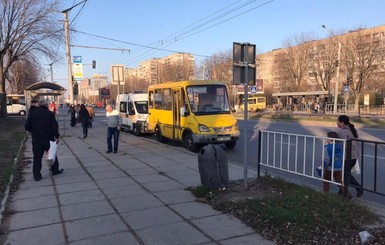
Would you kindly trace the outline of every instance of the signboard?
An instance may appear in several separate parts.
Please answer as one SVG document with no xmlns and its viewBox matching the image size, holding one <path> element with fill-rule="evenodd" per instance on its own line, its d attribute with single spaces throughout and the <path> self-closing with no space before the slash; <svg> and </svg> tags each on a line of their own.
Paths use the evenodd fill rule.
<svg viewBox="0 0 385 245">
<path fill-rule="evenodd" d="M 82 56 L 73 56 L 73 76 L 74 80 L 82 80 L 83 78 L 83 73 L 82 60 Z"/>
<path fill-rule="evenodd" d="M 250 93 L 252 94 L 256 94 L 256 86 L 251 86 L 250 89 Z"/>
<path fill-rule="evenodd" d="M 110 84 L 117 85 L 124 84 L 124 66 L 122 65 L 111 65 L 111 73 L 112 83 Z"/>
<path fill-rule="evenodd" d="M 73 56 L 73 63 L 82 63 L 82 56 Z"/>
<path fill-rule="evenodd" d="M 256 74 L 255 62 L 256 54 L 256 45 L 248 43 L 238 43 L 234 42 L 233 45 L 233 84 L 235 85 L 242 84 L 253 85 L 255 84 Z"/>
<path fill-rule="evenodd" d="M 110 99 L 110 90 L 106 88 L 100 88 L 100 94 L 99 92 L 100 98 L 101 99 Z"/>
<path fill-rule="evenodd" d="M 74 63 L 73 66 L 73 74 L 74 80 L 82 80 L 83 78 L 83 71 L 82 64 L 80 63 Z"/>
</svg>

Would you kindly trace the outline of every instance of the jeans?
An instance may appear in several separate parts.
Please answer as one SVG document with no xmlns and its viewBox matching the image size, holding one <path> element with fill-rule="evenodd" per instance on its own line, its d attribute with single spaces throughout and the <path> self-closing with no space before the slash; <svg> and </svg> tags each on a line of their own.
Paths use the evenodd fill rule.
<svg viewBox="0 0 385 245">
<path fill-rule="evenodd" d="M 118 148 L 118 143 L 120 131 L 116 128 L 118 127 L 108 127 L 107 134 L 107 141 L 108 151 L 112 152 L 113 149 L 114 151 L 115 152 L 116 152 Z M 112 136 L 114 139 L 114 147 L 112 150 Z"/>
<path fill-rule="evenodd" d="M 81 122 L 82 127 L 83 131 L 83 137 L 87 137 L 88 135 L 88 122 Z"/>
</svg>

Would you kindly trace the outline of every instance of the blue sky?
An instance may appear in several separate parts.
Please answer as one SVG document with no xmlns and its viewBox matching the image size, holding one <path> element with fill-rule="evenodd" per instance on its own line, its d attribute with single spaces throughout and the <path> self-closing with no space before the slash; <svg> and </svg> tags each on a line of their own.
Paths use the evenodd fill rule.
<svg viewBox="0 0 385 245">
<path fill-rule="evenodd" d="M 188 52 L 196 55 L 197 63 L 204 55 L 209 56 L 217 52 L 231 50 L 234 42 L 248 42 L 256 45 L 258 52 L 263 52 L 282 47 L 282 41 L 299 33 L 314 33 L 315 37 L 324 38 L 330 34 L 320 26 L 324 25 L 333 30 L 350 30 L 359 27 L 373 27 L 385 24 L 385 1 L 380 0 L 205 0 L 104 0 L 88 0 L 83 8 L 80 4 L 70 12 L 69 19 L 72 24 L 71 28 L 78 32 L 71 32 L 71 45 L 99 47 L 117 49 L 129 49 L 130 52 L 100 49 L 89 49 L 77 47 L 71 47 L 71 56 L 82 56 L 84 65 L 84 76 L 90 77 L 95 73 L 104 74 L 110 76 L 110 64 L 122 64 L 127 67 L 137 68 L 140 62 L 153 58 L 161 58 L 176 52 Z M 65 55 L 65 45 L 62 49 L 63 57 L 53 65 L 53 79 L 63 86 L 67 88 L 67 68 Z M 67 8 L 80 0 L 65 0 L 63 6 Z M 97 69 L 91 69 L 92 59 L 97 61 Z M 48 71 L 46 79 L 50 81 L 50 75 Z M 151 49 L 158 48 L 163 50 Z"/>
</svg>

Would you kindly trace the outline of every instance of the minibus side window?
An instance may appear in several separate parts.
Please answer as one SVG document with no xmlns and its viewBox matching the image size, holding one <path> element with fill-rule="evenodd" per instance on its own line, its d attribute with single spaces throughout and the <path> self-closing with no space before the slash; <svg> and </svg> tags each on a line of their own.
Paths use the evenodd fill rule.
<svg viewBox="0 0 385 245">
<path fill-rule="evenodd" d="M 162 109 L 162 102 L 163 104 L 162 97 L 162 90 L 160 89 L 156 89 L 155 92 L 155 109 Z"/>
<path fill-rule="evenodd" d="M 171 89 L 164 89 L 163 92 L 163 109 L 167 110 L 171 110 L 172 108 L 172 102 L 171 93 Z"/>
<path fill-rule="evenodd" d="M 135 111 L 133 105 L 133 104 L 130 100 L 128 103 L 128 111 L 129 115 L 135 115 Z"/>
</svg>

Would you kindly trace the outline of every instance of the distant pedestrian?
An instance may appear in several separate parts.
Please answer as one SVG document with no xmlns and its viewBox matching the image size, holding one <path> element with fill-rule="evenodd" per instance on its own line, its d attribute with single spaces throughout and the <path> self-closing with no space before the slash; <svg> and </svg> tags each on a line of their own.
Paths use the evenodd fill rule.
<svg viewBox="0 0 385 245">
<path fill-rule="evenodd" d="M 75 106 L 76 105 L 72 104 L 70 106 L 70 108 L 69 108 L 67 113 L 70 114 L 71 118 L 71 127 L 74 127 L 76 124 L 76 111 Z"/>
<path fill-rule="evenodd" d="M 110 153 L 112 152 L 117 153 L 118 148 L 118 144 L 120 131 L 121 119 L 118 112 L 119 111 L 113 110 L 111 105 L 107 105 L 106 107 L 107 127 L 108 125 L 107 134 L 107 145 L 108 149 L 105 153 Z M 112 146 L 112 136 L 114 139 L 114 145 L 112 149 Z"/>
<path fill-rule="evenodd" d="M 32 100 L 31 101 L 31 105 L 28 111 L 29 115 L 30 114 L 38 109 L 38 101 L 34 99 Z"/>
<path fill-rule="evenodd" d="M 328 138 L 327 143 L 324 147 L 324 172 L 323 179 L 326 180 L 331 181 L 332 174 L 336 183 L 342 184 L 338 186 L 340 190 L 339 193 L 343 193 L 342 181 L 342 177 L 343 145 L 340 141 L 336 140 L 332 140 L 338 138 L 338 134 L 332 131 L 327 133 Z M 330 186 L 329 182 L 323 181 L 323 190 L 326 194 L 330 190 Z"/>
<path fill-rule="evenodd" d="M 58 109 L 54 101 L 52 101 L 49 105 L 49 107 L 48 107 L 50 111 L 51 111 L 55 114 L 56 114 Z"/>
<path fill-rule="evenodd" d="M 349 184 L 353 184 L 355 186 L 357 193 L 357 197 L 361 197 L 362 196 L 364 191 L 362 186 L 351 174 L 351 170 L 357 162 L 358 155 L 359 155 L 358 151 L 357 142 L 351 139 L 359 138 L 358 137 L 357 131 L 355 128 L 354 124 L 351 124 L 350 121 L 349 117 L 346 115 L 340 115 L 337 121 L 337 125 L 340 129 L 339 133 L 338 131 L 339 138 L 348 140 L 352 140 L 351 143 L 351 153 L 350 151 L 351 159 L 349 160 L 344 161 L 346 162 L 344 163 L 348 165 L 348 179 L 347 184 L 345 188 L 345 194 L 349 197 L 351 197 L 351 194 L 348 189 Z"/>
<path fill-rule="evenodd" d="M 93 108 L 89 106 L 87 106 L 86 109 L 88 110 L 90 119 L 89 120 L 89 127 L 92 128 L 92 124 L 95 116 L 95 112 Z"/>
<path fill-rule="evenodd" d="M 48 102 L 45 100 L 40 100 L 39 103 L 39 109 L 29 115 L 25 124 L 25 129 L 30 132 L 31 132 L 32 136 L 33 165 L 33 175 L 36 182 L 42 179 L 41 171 L 42 165 L 42 159 L 45 151 L 48 151 L 50 148 L 50 141 L 55 141 L 58 145 L 60 136 L 58 129 L 58 124 L 56 119 L 54 113 L 48 110 Z M 51 167 L 51 171 L 52 175 L 56 175 L 61 174 L 64 170 L 59 168 L 59 163 L 56 155 L 54 163 Z"/>
<path fill-rule="evenodd" d="M 83 139 L 84 139 L 88 136 L 88 132 L 89 122 L 90 118 L 89 113 L 84 104 L 82 104 L 80 105 L 79 116 L 78 115 L 80 124 L 81 123 L 83 131 Z"/>
</svg>

